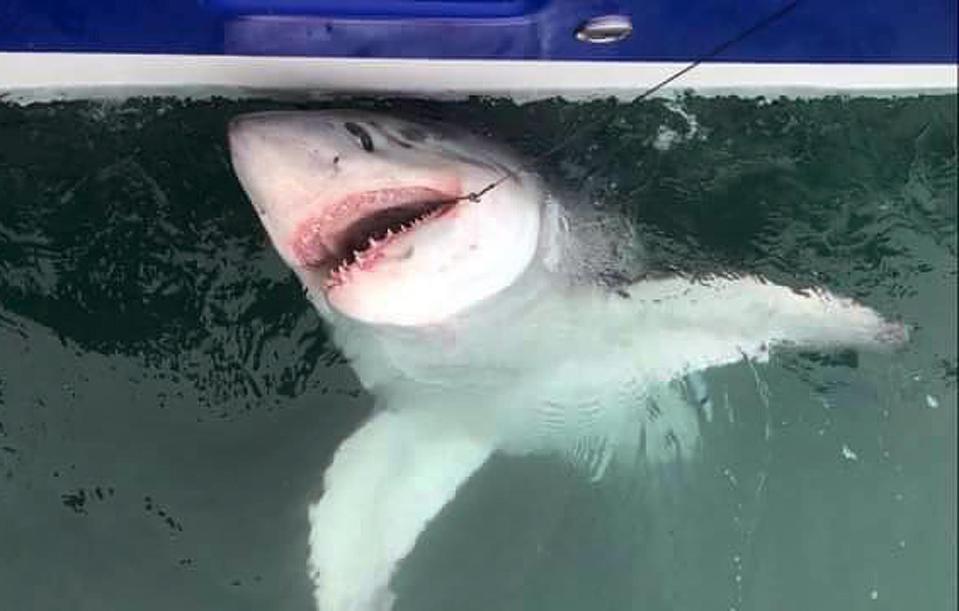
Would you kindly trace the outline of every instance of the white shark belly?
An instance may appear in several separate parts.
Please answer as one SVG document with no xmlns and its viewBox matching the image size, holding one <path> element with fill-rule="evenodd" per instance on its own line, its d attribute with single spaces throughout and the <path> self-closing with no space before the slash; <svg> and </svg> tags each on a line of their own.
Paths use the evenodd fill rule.
<svg viewBox="0 0 959 611">
<path fill-rule="evenodd" d="M 822 291 L 802 293 L 750 277 L 693 282 L 677 278 L 636 283 L 623 296 L 593 291 L 558 293 L 512 322 L 512 337 L 487 340 L 491 351 L 500 346 L 503 354 L 485 354 L 485 362 L 502 360 L 512 374 L 501 376 L 484 397 L 474 378 L 465 399 L 458 403 L 455 387 L 438 394 L 425 388 L 420 402 L 415 400 L 415 384 L 400 401 L 385 391 L 385 407 L 341 445 L 326 473 L 324 496 L 310 508 L 310 562 L 320 611 L 382 611 L 392 607 L 389 581 L 400 561 L 411 551 L 419 534 L 493 452 L 557 452 L 585 466 L 594 479 L 603 476 L 611 459 L 634 457 L 642 438 L 645 461 L 669 461 L 692 448 L 698 435 L 697 415 L 670 382 L 695 371 L 748 359 L 764 361 L 777 346 L 826 347 L 836 345 L 873 346 L 900 341 L 906 335 L 903 326 L 885 321 L 869 308 Z"/>
</svg>

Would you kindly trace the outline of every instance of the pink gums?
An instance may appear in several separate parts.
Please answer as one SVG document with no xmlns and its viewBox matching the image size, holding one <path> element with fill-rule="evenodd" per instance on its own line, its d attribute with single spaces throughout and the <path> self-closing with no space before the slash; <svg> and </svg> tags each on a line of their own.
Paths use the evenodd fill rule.
<svg viewBox="0 0 959 611">
<path fill-rule="evenodd" d="M 439 188 L 417 187 L 390 188 L 354 193 L 330 204 L 319 204 L 320 213 L 301 222 L 295 231 L 292 243 L 293 252 L 300 263 L 307 266 L 319 266 L 331 259 L 346 254 L 341 252 L 343 234 L 352 222 L 359 218 L 390 208 L 416 202 L 429 201 L 452 200 L 459 196 L 459 181 L 450 181 Z"/>
<path fill-rule="evenodd" d="M 370 240 L 367 248 L 358 254 L 355 260 L 348 265 L 342 265 L 335 269 L 331 270 L 324 285 L 325 289 L 329 291 L 349 283 L 351 279 L 356 273 L 372 271 L 381 260 L 388 257 L 388 249 L 409 236 L 410 231 L 423 224 L 435 221 L 440 218 L 454 215 L 465 202 L 441 208 L 413 222 L 401 230 L 394 232 L 379 240 Z"/>
</svg>

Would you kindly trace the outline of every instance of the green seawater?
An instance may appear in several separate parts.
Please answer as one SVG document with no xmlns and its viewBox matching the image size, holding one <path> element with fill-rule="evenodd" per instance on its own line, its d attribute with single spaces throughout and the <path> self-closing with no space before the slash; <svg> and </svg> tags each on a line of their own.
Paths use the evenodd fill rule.
<svg viewBox="0 0 959 611">
<path fill-rule="evenodd" d="M 538 167 L 543 176 L 566 193 L 635 220 L 650 270 L 757 272 L 794 287 L 816 284 L 858 299 L 914 328 L 910 343 L 899 352 L 778 353 L 768 365 L 743 363 L 706 372 L 712 418 L 703 418 L 701 451 L 655 473 L 637 473 L 625 483 L 591 482 L 562 461 L 547 457 L 497 457 L 479 472 L 427 530 L 394 579 L 398 611 L 812 611 L 947 610 L 956 608 L 957 96 L 888 99 L 773 100 L 687 97 L 670 101 L 517 104 L 483 99 L 459 103 L 357 100 L 351 105 L 446 119 L 504 139 L 529 157 L 545 152 L 584 125 L 595 126 Z M 331 345 L 295 279 L 273 252 L 230 169 L 224 131 L 229 117 L 247 110 L 293 107 L 288 103 L 146 99 L 117 103 L 0 104 L 0 609 L 12 611 L 308 611 L 313 606 L 306 568 L 307 503 L 319 496 L 323 471 L 337 445 L 369 414 L 370 400 Z"/>
</svg>

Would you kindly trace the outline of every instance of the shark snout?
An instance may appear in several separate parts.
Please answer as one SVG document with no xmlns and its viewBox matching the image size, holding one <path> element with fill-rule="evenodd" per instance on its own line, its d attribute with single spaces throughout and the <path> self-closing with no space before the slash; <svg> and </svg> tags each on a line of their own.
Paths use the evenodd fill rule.
<svg viewBox="0 0 959 611">
<path fill-rule="evenodd" d="M 228 141 L 232 159 L 235 167 L 240 170 L 244 161 L 251 160 L 260 149 L 265 148 L 270 140 L 270 129 L 268 119 L 259 115 L 242 115 L 231 119 L 228 128 Z"/>
<path fill-rule="evenodd" d="M 284 120 L 278 113 L 256 113 L 237 116 L 231 119 L 228 128 L 228 138 L 231 149 L 245 153 L 272 146 L 274 147 L 286 140 L 286 133 L 295 133 L 288 120 Z"/>
<path fill-rule="evenodd" d="M 323 145 L 331 146 L 341 140 L 347 139 L 339 122 L 333 116 L 327 116 L 323 113 L 309 113 L 286 111 L 268 111 L 235 116 L 230 122 L 228 128 L 229 138 L 231 146 L 249 147 L 254 146 L 298 146 L 305 147 Z"/>
</svg>

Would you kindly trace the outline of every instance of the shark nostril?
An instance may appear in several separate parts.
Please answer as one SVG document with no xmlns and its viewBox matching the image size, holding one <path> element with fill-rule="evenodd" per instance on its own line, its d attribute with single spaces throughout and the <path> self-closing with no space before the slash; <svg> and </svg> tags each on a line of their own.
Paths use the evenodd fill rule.
<svg viewBox="0 0 959 611">
<path fill-rule="evenodd" d="M 349 133 L 358 139 L 363 149 L 367 152 L 373 152 L 374 148 L 372 138 L 365 128 L 355 122 L 344 122 L 344 126 Z"/>
</svg>

